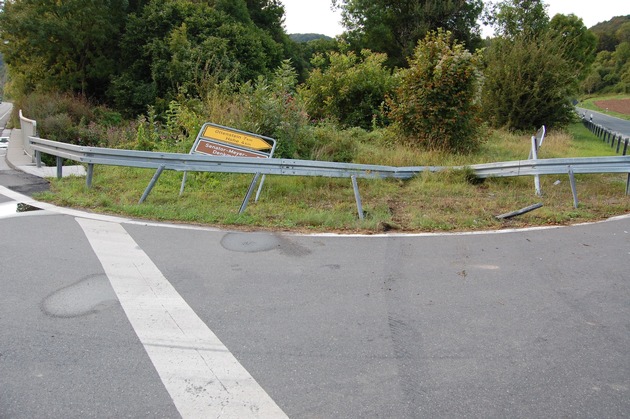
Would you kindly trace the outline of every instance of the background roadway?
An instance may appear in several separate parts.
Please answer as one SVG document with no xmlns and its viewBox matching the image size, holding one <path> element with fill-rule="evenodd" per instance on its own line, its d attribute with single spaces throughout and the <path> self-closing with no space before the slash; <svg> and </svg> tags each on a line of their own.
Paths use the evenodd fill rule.
<svg viewBox="0 0 630 419">
<path fill-rule="evenodd" d="M 609 129 L 610 131 L 619 133 L 626 137 L 630 137 L 630 121 L 615 117 L 609 116 L 605 114 L 598 112 L 578 107 L 576 109 L 579 115 L 585 117 L 590 120 L 592 115 L 592 122 L 596 124 L 601 125 Z"/>
</svg>

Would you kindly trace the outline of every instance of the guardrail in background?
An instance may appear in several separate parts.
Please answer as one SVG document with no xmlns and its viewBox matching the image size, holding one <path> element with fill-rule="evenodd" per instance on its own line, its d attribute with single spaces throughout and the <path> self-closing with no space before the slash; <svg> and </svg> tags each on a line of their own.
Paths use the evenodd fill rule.
<svg viewBox="0 0 630 419">
<path fill-rule="evenodd" d="M 360 217 L 363 216 L 358 189 L 356 185 L 356 178 L 385 178 L 408 179 L 424 171 L 435 172 L 451 169 L 464 169 L 464 167 L 418 166 L 402 167 L 271 158 L 265 159 L 141 151 L 78 146 L 34 137 L 29 137 L 30 146 L 36 153 L 39 165 L 39 152 L 57 156 L 57 178 L 61 177 L 62 159 L 69 159 L 88 165 L 86 183 L 89 188 L 92 182 L 94 164 L 156 169 L 155 175 L 145 190 L 140 202 L 144 201 L 157 181 L 163 170 L 234 173 L 352 178 Z M 626 194 L 630 194 L 630 156 L 620 156 L 524 160 L 472 165 L 468 166 L 478 178 L 565 174 L 570 176 L 575 203 L 577 207 L 577 193 L 574 186 L 573 174 L 618 173 L 628 173 L 628 180 L 626 184 Z"/>
<path fill-rule="evenodd" d="M 30 157 L 32 162 L 35 162 L 35 154 L 29 142 L 29 137 L 37 135 L 37 124 L 35 120 L 31 120 L 23 116 L 22 110 L 20 108 L 19 112 L 19 116 L 21 129 L 22 142 L 24 153 Z"/>
<path fill-rule="evenodd" d="M 611 148 L 615 148 L 615 153 L 620 153 L 620 151 L 623 156 L 627 155 L 628 150 L 629 138 L 624 136 L 620 133 L 612 131 L 605 127 L 601 125 L 593 123 L 592 121 L 583 116 L 582 121 L 586 128 L 592 132 L 598 137 L 608 144 L 610 144 Z M 616 149 L 615 146 L 615 141 L 616 143 Z"/>
</svg>

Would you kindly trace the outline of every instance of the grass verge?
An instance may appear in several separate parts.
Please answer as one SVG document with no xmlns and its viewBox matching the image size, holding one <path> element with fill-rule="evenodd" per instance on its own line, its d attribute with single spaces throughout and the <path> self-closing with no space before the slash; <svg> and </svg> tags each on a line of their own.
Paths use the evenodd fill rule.
<svg viewBox="0 0 630 419">
<path fill-rule="evenodd" d="M 267 176 L 259 202 L 250 202 L 245 214 L 239 215 L 238 210 L 252 177 L 247 175 L 200 173 L 189 173 L 184 195 L 178 197 L 182 174 L 165 171 L 145 203 L 139 204 L 139 199 L 154 173 L 153 170 L 96 166 L 92 188 L 87 190 L 84 178 L 67 178 L 51 181 L 51 190 L 41 194 L 36 198 L 59 205 L 144 219 L 216 226 L 237 229 L 262 229 L 310 232 L 378 233 L 388 231 L 410 232 L 463 231 L 566 224 L 597 220 L 630 212 L 630 197 L 625 195 L 626 175 L 576 175 L 579 206 L 575 209 L 567 175 L 542 176 L 543 197 L 535 196 L 533 177 L 499 178 L 471 183 L 467 171 L 448 170 L 438 173 L 425 172 L 407 181 L 358 179 L 365 215 L 364 221 L 358 218 L 352 184 L 349 179 L 278 176 Z M 383 147 L 370 142 L 361 144 L 358 159 L 361 163 L 393 165 L 435 165 L 448 166 L 520 159 L 527 159 L 530 136 L 493 132 L 477 154 L 464 156 L 420 152 L 394 146 Z M 565 132 L 553 132 L 548 135 L 540 151 L 539 158 L 614 155 L 613 151 L 577 122 Z M 542 208 L 512 219 L 500 221 L 495 216 L 525 207 L 538 202 L 544 203 Z"/>
</svg>

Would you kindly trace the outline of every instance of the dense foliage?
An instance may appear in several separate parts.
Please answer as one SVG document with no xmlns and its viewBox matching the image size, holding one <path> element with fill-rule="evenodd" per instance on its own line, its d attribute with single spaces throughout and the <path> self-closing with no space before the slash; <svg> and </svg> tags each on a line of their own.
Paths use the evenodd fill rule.
<svg viewBox="0 0 630 419">
<path fill-rule="evenodd" d="M 598 36 L 597 56 L 582 86 L 586 93 L 605 92 L 630 93 L 630 16 L 616 17 L 607 22 L 600 23 L 591 29 Z"/>
<path fill-rule="evenodd" d="M 349 29 L 344 38 L 358 51 L 365 48 L 388 54 L 388 65 L 402 67 L 407 66 L 407 58 L 411 56 L 416 45 L 428 32 L 441 28 L 452 32 L 456 38 L 472 50 L 479 46 L 481 41 L 479 28 L 477 21 L 483 9 L 482 0 L 461 0 L 445 1 L 423 0 L 333 0 L 334 4 L 342 10 L 343 23 Z"/>
<path fill-rule="evenodd" d="M 208 79 L 246 81 L 271 72 L 290 53 L 289 40 L 282 26 L 284 10 L 279 0 L 227 0 L 207 1 L 169 0 L 129 1 L 125 0 L 89 1 L 18 0 L 6 4 L 0 15 L 0 47 L 11 70 L 12 91 L 16 97 L 35 91 L 61 91 L 80 95 L 97 102 L 114 104 L 120 110 L 132 115 L 146 111 L 148 105 L 162 103 L 162 107 L 179 94 L 199 96 L 199 87 Z"/>
<path fill-rule="evenodd" d="M 120 55 L 118 45 L 128 4 L 126 0 L 72 0 L 61 2 L 50 0 L 23 0 L 6 3 L 0 17 L 0 48 L 11 71 L 12 82 L 16 85 L 13 93 L 27 93 L 35 90 L 48 91 L 67 91 L 89 96 L 103 96 L 110 75 L 116 73 Z"/>
<path fill-rule="evenodd" d="M 473 150 L 479 142 L 481 125 L 479 112 L 491 126 L 527 131 L 541 125 L 562 126 L 570 120 L 572 109 L 569 101 L 580 93 L 579 86 L 588 91 L 630 91 L 630 18 L 618 18 L 596 27 L 597 39 L 575 15 L 558 15 L 549 20 L 543 0 L 503 0 L 489 5 L 485 20 L 495 25 L 496 35 L 482 52 L 478 20 L 483 8 L 483 0 L 330 0 L 341 11 L 347 31 L 336 39 L 310 34 L 291 39 L 283 27 L 284 8 L 280 0 L 13 0 L 0 9 L 0 50 L 7 68 L 6 94 L 30 117 L 37 119 L 43 136 L 83 144 L 111 145 L 128 140 L 139 149 L 170 148 L 185 152 L 202 122 L 210 121 L 278 138 L 277 157 L 352 160 L 356 151 L 356 138 L 387 132 L 388 141 L 428 148 L 461 152 Z"/>
<path fill-rule="evenodd" d="M 368 50 L 364 50 L 359 57 L 353 52 L 342 53 L 332 52 L 324 55 L 316 55 L 312 61 L 315 68 L 311 73 L 301 93 L 306 103 L 306 108 L 312 118 L 335 120 L 343 127 L 357 126 L 365 129 L 369 129 L 384 119 L 383 106 L 386 94 L 390 92 L 394 84 L 394 80 L 391 75 L 391 71 L 384 66 L 386 55 L 373 53 Z"/>
<path fill-rule="evenodd" d="M 480 57 L 467 51 L 462 44 L 453 41 L 453 36 L 450 32 L 438 31 L 429 33 L 417 46 L 408 68 L 399 73 L 400 82 L 394 99 L 390 100 L 391 116 L 399 125 L 409 142 L 432 149 L 460 152 L 468 152 L 474 150 L 480 142 L 480 126 L 478 96 L 480 80 L 479 67 Z"/>
<path fill-rule="evenodd" d="M 592 34 L 586 30 L 582 20 L 572 15 L 567 16 L 557 15 L 550 21 L 541 0 L 505 0 L 499 4 L 495 22 L 498 28 L 498 35 L 486 51 L 482 107 L 485 118 L 495 126 L 518 130 L 530 130 L 540 126 L 564 126 L 571 120 L 572 114 L 571 98 L 579 94 L 579 81 L 586 76 L 588 66 L 592 61 L 596 41 Z"/>
</svg>

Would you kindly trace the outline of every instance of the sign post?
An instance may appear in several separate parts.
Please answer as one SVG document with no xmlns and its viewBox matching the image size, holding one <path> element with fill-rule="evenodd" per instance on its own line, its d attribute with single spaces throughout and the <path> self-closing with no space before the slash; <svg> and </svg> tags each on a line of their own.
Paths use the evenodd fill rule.
<svg viewBox="0 0 630 419">
<path fill-rule="evenodd" d="M 189 154 L 202 154 L 214 156 L 248 157 L 251 158 L 271 158 L 276 146 L 276 140 L 271 138 L 214 124 L 210 123 L 205 123 L 201 128 L 196 140 L 191 149 Z M 260 175 L 258 172 L 254 177 L 242 204 L 239 210 L 239 214 L 244 212 L 255 185 Z M 188 172 L 184 172 L 180 191 L 180 195 L 183 193 Z M 264 175 L 261 181 L 256 199 L 257 199 L 264 180 Z"/>
</svg>

